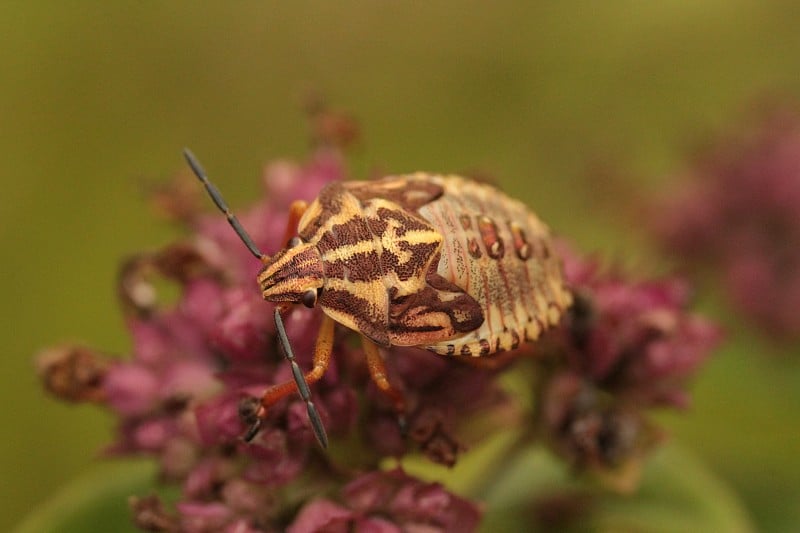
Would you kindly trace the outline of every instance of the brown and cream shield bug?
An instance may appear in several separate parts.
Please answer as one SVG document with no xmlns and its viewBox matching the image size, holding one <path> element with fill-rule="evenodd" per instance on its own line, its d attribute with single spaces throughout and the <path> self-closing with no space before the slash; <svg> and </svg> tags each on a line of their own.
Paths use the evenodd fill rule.
<svg viewBox="0 0 800 533">
<path fill-rule="evenodd" d="M 244 438 L 250 441 L 256 434 L 269 406 L 297 390 L 305 402 L 313 429 L 322 447 L 328 445 L 324 428 L 311 397 L 308 385 L 323 377 L 332 354 L 335 321 L 361 334 L 371 378 L 392 400 L 401 418 L 405 408 L 402 394 L 389 384 L 380 349 L 395 346 L 416 346 L 447 356 L 478 358 L 517 348 L 521 343 L 537 339 L 545 329 L 558 323 L 571 301 L 547 226 L 522 204 L 490 186 L 460 177 L 418 173 L 362 182 L 340 182 L 327 185 L 310 205 L 298 200 L 291 205 L 286 235 L 287 247 L 272 256 L 263 255 L 240 224 L 191 152 L 183 151 L 187 161 L 249 250 L 265 264 L 256 278 L 265 299 L 277 304 L 274 315 L 280 342 L 295 379 L 267 389 L 261 398 L 243 404 L 242 414 L 251 426 Z M 313 356 L 313 369 L 304 373 L 296 363 L 283 323 L 283 315 L 295 304 L 321 308 L 324 314 Z"/>
</svg>

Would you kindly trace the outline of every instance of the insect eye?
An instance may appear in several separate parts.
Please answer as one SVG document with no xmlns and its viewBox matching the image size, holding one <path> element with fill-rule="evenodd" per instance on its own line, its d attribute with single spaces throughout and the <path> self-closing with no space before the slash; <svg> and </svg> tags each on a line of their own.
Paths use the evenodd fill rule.
<svg viewBox="0 0 800 533">
<path fill-rule="evenodd" d="M 303 305 L 309 308 L 313 308 L 315 306 L 317 298 L 317 291 L 314 289 L 309 289 L 303 294 L 302 301 Z"/>
<path fill-rule="evenodd" d="M 295 236 L 290 239 L 287 244 L 287 248 L 293 248 L 298 246 L 302 244 L 302 240 L 297 236 Z"/>
</svg>

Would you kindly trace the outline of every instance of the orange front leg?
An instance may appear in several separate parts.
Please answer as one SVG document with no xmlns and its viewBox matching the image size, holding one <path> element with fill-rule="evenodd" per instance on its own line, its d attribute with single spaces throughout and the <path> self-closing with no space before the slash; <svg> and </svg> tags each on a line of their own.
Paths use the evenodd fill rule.
<svg viewBox="0 0 800 533">
<path fill-rule="evenodd" d="M 297 235 L 298 225 L 300 220 L 308 207 L 308 203 L 303 200 L 296 200 L 290 205 L 286 229 L 283 242 L 288 243 L 291 239 Z"/>
<path fill-rule="evenodd" d="M 240 411 L 246 422 L 250 423 L 250 427 L 245 435 L 243 440 L 250 441 L 255 437 L 269 408 L 283 398 L 298 391 L 306 404 L 310 420 L 316 436 L 323 447 L 327 447 L 327 438 L 325 431 L 315 407 L 311 399 L 307 385 L 315 383 L 324 375 L 329 365 L 332 352 L 334 337 L 334 320 L 324 314 L 316 342 L 313 357 L 313 368 L 304 375 L 295 360 L 287 339 L 285 343 L 282 334 L 282 322 L 279 328 L 279 334 L 286 358 L 290 363 L 295 379 L 271 387 L 266 390 L 256 405 L 252 402 L 244 403 Z M 279 310 L 276 309 L 276 324 L 279 320 Z"/>
<path fill-rule="evenodd" d="M 391 399 L 398 416 L 398 423 L 404 433 L 406 428 L 405 414 L 406 408 L 405 399 L 402 392 L 392 386 L 388 380 L 386 368 L 378 346 L 366 337 L 362 336 L 362 343 L 366 357 L 370 376 L 379 389 Z"/>
</svg>

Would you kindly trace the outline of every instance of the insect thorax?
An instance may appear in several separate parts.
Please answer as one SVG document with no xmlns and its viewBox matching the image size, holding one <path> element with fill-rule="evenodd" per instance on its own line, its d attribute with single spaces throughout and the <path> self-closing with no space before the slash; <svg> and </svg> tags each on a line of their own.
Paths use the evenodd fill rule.
<svg viewBox="0 0 800 533">
<path fill-rule="evenodd" d="M 397 299 L 422 292 L 426 286 L 426 276 L 441 248 L 442 236 L 422 219 L 386 198 L 359 198 L 348 189 L 351 184 L 335 183 L 326 187 L 308 209 L 300 221 L 298 231 L 300 238 L 315 247 L 319 254 L 324 274 L 324 283 L 319 301 L 323 311 L 340 323 L 362 333 L 377 343 L 385 346 L 396 344 L 389 318 L 391 303 Z"/>
</svg>

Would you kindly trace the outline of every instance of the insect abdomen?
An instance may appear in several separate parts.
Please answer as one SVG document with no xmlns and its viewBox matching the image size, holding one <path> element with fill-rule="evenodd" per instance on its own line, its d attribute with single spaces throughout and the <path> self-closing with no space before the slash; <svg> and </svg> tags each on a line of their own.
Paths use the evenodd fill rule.
<svg viewBox="0 0 800 533">
<path fill-rule="evenodd" d="M 477 330 L 460 337 L 426 346 L 436 353 L 451 355 L 482 356 L 505 350 L 515 349 L 521 342 L 537 339 L 543 330 L 559 321 L 563 310 L 571 303 L 571 296 L 564 286 L 560 262 L 553 250 L 549 229 L 520 202 L 512 199 L 490 186 L 461 178 L 420 175 L 420 179 L 426 179 L 443 186 L 444 192 L 438 199 L 419 208 L 419 214 L 445 236 L 437 271 L 441 276 L 462 288 L 481 305 L 485 320 Z"/>
</svg>

